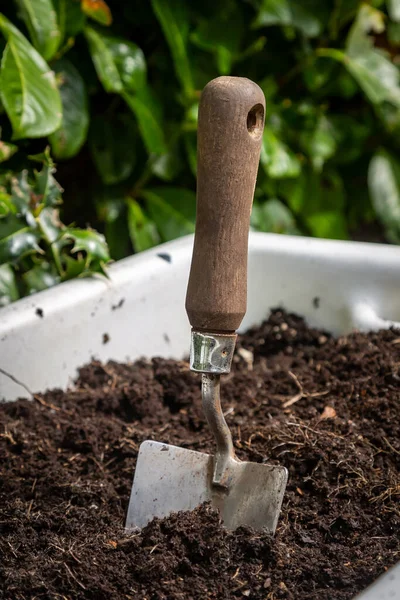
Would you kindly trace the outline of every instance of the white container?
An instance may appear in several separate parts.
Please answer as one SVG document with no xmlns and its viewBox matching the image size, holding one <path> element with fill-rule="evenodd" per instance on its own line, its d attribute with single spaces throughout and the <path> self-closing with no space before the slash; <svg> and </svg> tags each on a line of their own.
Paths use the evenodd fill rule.
<svg viewBox="0 0 400 600">
<path fill-rule="evenodd" d="M 120 261 L 109 268 L 109 280 L 75 280 L 16 302 L 0 310 L 0 399 L 11 400 L 56 387 L 65 389 L 73 384 L 78 368 L 92 359 L 125 361 L 154 356 L 181 358 L 189 352 L 190 330 L 184 306 L 193 239 L 189 236 Z M 251 232 L 249 242 L 248 310 L 241 329 L 260 323 L 272 308 L 279 306 L 305 317 L 310 325 L 326 329 L 336 334 L 348 333 L 353 329 L 368 330 L 400 325 L 400 247 L 385 245 L 324 240 Z M 368 600 L 384 598 L 386 577 L 382 577 L 375 586 L 374 595 L 365 596 Z M 400 598 L 399 592 L 390 598 Z"/>
</svg>

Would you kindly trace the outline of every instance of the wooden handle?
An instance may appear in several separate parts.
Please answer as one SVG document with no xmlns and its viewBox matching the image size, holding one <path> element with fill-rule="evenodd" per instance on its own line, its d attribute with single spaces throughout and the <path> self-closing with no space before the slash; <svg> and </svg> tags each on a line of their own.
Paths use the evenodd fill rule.
<svg viewBox="0 0 400 600">
<path fill-rule="evenodd" d="M 262 90 L 249 79 L 223 76 L 209 82 L 202 92 L 199 110 L 198 133 L 197 210 L 195 239 L 186 300 L 186 309 L 191 324 L 194 329 L 212 332 L 233 332 L 238 328 L 246 312 L 247 296 L 247 264 L 249 223 L 261 148 L 265 108 L 265 100 Z"/>
</svg>

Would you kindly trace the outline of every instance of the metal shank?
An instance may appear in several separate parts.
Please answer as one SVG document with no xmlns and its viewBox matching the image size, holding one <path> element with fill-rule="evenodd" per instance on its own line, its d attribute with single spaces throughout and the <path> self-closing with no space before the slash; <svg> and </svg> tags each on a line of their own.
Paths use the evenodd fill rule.
<svg viewBox="0 0 400 600">
<path fill-rule="evenodd" d="M 232 477 L 232 466 L 238 462 L 235 457 L 235 453 L 231 433 L 222 412 L 220 400 L 220 375 L 202 373 L 202 399 L 203 409 L 208 423 L 216 441 L 217 449 L 214 459 L 213 484 L 225 488 L 229 488 Z"/>
</svg>

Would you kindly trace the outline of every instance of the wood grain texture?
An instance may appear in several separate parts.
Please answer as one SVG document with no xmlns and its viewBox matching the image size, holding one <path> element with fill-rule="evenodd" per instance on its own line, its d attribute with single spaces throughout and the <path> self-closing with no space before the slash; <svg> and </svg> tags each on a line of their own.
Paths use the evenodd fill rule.
<svg viewBox="0 0 400 600">
<path fill-rule="evenodd" d="M 220 77 L 207 84 L 202 93 L 200 102 L 198 132 L 197 210 L 195 240 L 186 300 L 186 309 L 192 328 L 213 332 L 232 332 L 238 328 L 246 311 L 247 297 L 247 267 L 249 223 L 261 148 L 265 109 L 265 100 L 262 90 L 253 82 L 245 78 Z"/>
</svg>

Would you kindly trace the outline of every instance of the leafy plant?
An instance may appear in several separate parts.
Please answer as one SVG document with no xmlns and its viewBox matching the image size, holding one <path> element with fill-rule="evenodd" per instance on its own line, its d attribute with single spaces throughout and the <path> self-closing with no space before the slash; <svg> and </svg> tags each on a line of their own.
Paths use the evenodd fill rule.
<svg viewBox="0 0 400 600">
<path fill-rule="evenodd" d="M 6 173 L 1 176 L 0 183 L 0 307 L 21 297 L 48 288 L 60 282 L 76 277 L 81 277 L 97 273 L 105 275 L 105 266 L 110 259 L 107 245 L 103 236 L 95 231 L 63 226 L 59 218 L 59 207 L 61 203 L 61 189 L 53 175 L 55 169 L 48 150 L 43 153 L 29 158 L 42 164 L 41 170 L 28 173 L 27 169 L 17 174 Z"/>
<path fill-rule="evenodd" d="M 249 77 L 261 85 L 267 100 L 266 123 L 251 226 L 257 230 L 345 239 L 365 224 L 378 222 L 390 242 L 400 242 L 400 172 L 398 161 L 400 122 L 400 0 L 347 0 L 249 0 L 193 1 L 177 0 L 107 4 L 105 0 L 17 0 L 6 4 L 0 17 L 0 30 L 3 40 L 0 74 L 0 162 L 4 170 L 15 174 L 26 168 L 28 155 L 42 152 L 48 143 L 58 166 L 58 175 L 65 190 L 64 215 L 84 226 L 88 222 L 103 230 L 114 259 L 194 231 L 195 207 L 196 139 L 198 101 L 201 89 L 211 78 L 229 74 Z"/>
</svg>

